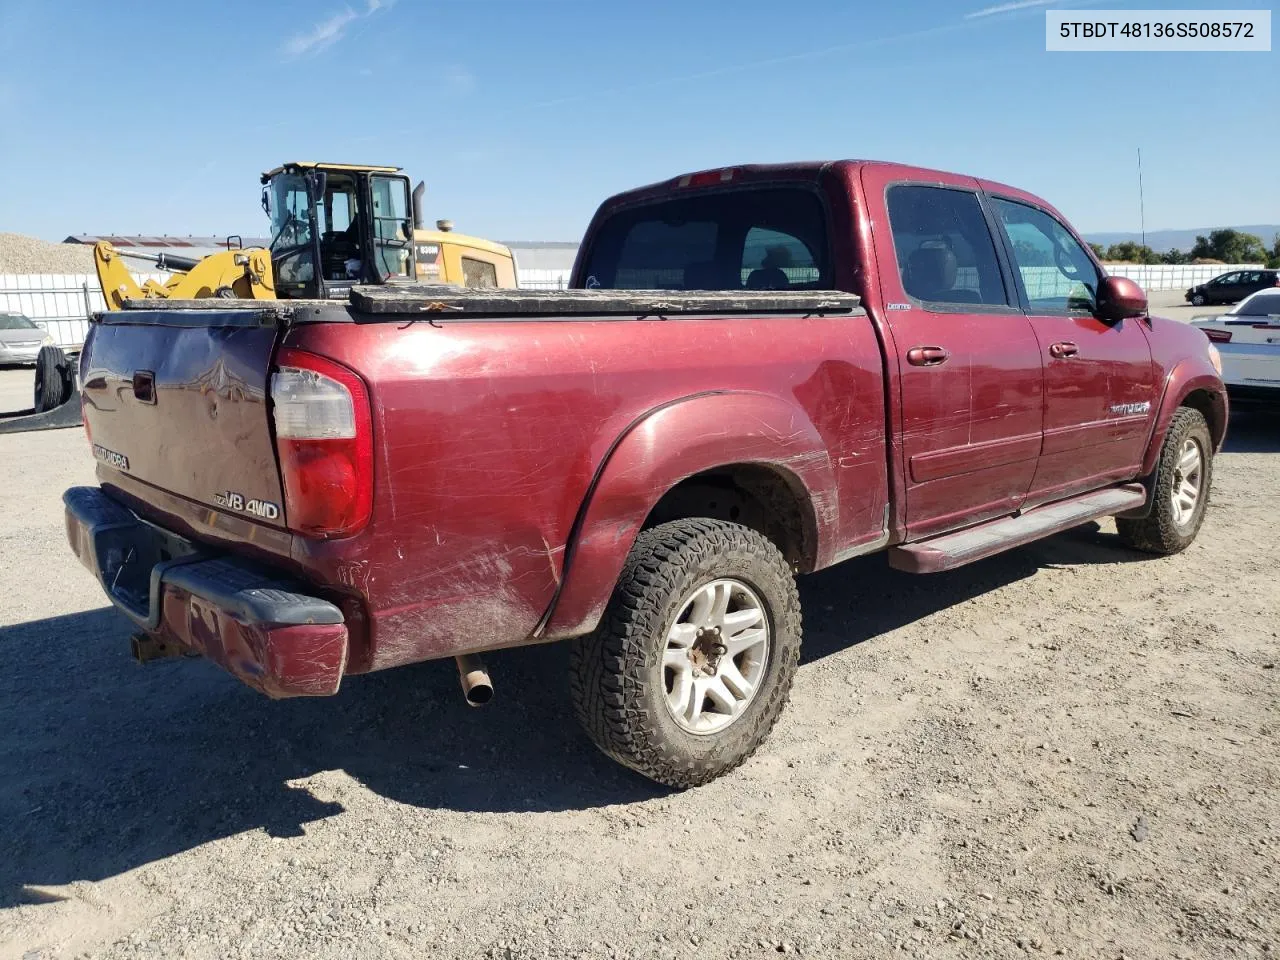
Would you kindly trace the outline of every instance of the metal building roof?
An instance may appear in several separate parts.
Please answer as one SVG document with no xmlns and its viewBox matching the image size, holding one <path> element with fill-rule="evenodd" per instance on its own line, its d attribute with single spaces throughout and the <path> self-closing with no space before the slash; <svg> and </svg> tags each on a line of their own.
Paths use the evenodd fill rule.
<svg viewBox="0 0 1280 960">
<path fill-rule="evenodd" d="M 100 241 L 108 241 L 123 253 L 128 253 L 131 249 L 152 254 L 168 253 L 188 257 L 201 257 L 228 249 L 227 236 L 204 236 L 138 235 L 134 236 L 120 235 L 70 235 L 63 242 L 92 246 Z M 269 242 L 269 237 L 253 237 L 245 235 L 242 239 L 244 247 L 265 247 Z"/>
</svg>

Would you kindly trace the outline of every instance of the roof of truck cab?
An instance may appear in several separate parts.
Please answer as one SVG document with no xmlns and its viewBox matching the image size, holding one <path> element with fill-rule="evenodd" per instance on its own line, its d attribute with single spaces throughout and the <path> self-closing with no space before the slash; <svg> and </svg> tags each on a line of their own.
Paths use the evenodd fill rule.
<svg viewBox="0 0 1280 960">
<path fill-rule="evenodd" d="M 641 201 L 670 195 L 684 189 L 718 188 L 753 182 L 814 181 L 829 168 L 842 168 L 850 173 L 872 166 L 895 168 L 904 180 L 930 180 L 949 177 L 963 177 L 976 181 L 985 191 L 1026 198 L 1044 205 L 1044 201 L 1016 187 L 957 171 L 944 171 L 891 161 L 859 159 L 839 159 L 835 160 L 760 164 L 733 164 L 680 174 L 667 179 L 624 191 L 608 199 L 606 205 Z M 698 184 L 697 180 L 710 178 L 718 174 L 729 176 L 723 181 Z"/>
<path fill-rule="evenodd" d="M 313 169 L 320 168 L 351 171 L 381 173 L 398 173 L 404 168 L 393 166 L 370 165 L 306 161 L 290 161 L 282 164 L 264 173 L 262 178 L 268 178 L 290 169 Z"/>
</svg>

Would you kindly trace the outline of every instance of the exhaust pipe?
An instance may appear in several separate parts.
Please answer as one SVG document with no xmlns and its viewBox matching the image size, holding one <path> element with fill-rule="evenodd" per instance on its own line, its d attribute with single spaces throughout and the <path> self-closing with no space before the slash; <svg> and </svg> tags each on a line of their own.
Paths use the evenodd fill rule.
<svg viewBox="0 0 1280 960">
<path fill-rule="evenodd" d="M 184 652 L 183 648 L 176 644 L 168 643 L 144 633 L 136 633 L 131 636 L 130 641 L 131 654 L 136 661 L 142 664 L 155 660 L 182 656 Z"/>
<path fill-rule="evenodd" d="M 455 658 L 459 673 L 460 681 L 466 702 L 471 706 L 478 707 L 486 704 L 492 699 L 494 691 L 487 668 L 479 656 L 475 654 L 463 654 Z"/>
<path fill-rule="evenodd" d="M 412 193 L 412 205 L 414 225 L 415 229 L 426 230 L 425 216 L 423 210 L 423 200 L 425 192 L 425 181 L 419 181 Z"/>
</svg>

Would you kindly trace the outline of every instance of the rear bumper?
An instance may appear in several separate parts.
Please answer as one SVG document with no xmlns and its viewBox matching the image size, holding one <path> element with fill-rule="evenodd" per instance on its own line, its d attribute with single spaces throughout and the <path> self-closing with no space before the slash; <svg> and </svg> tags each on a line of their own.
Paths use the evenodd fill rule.
<svg viewBox="0 0 1280 960">
<path fill-rule="evenodd" d="M 337 692 L 348 659 L 349 637 L 341 610 L 331 602 L 305 593 L 303 586 L 269 570 L 225 554 L 214 552 L 144 521 L 96 487 L 74 487 L 64 493 L 68 541 L 81 562 L 97 578 L 113 604 L 142 631 L 155 639 L 199 652 L 257 690 L 275 698 L 330 695 Z"/>
</svg>

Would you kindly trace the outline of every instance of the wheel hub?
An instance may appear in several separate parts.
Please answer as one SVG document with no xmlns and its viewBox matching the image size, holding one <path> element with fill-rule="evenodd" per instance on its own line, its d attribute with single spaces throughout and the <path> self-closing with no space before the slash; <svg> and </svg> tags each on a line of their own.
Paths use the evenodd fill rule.
<svg viewBox="0 0 1280 960">
<path fill-rule="evenodd" d="M 691 733 L 716 733 L 735 721 L 752 702 L 765 677 L 771 630 L 763 602 L 753 589 L 741 581 L 727 578 L 710 582 L 693 590 L 684 600 L 668 633 L 661 664 L 664 697 L 669 713 L 679 726 Z"/>
<path fill-rule="evenodd" d="M 1199 445 L 1194 438 L 1188 438 L 1180 449 L 1173 473 L 1170 496 L 1174 521 L 1180 526 L 1185 526 L 1193 520 L 1201 498 L 1204 475 L 1204 456 Z"/>
<path fill-rule="evenodd" d="M 697 638 L 689 649 L 689 660 L 694 670 L 706 676 L 714 676 L 721 658 L 727 651 L 727 646 L 723 643 L 721 626 L 708 628 L 698 628 L 696 634 Z"/>
</svg>

